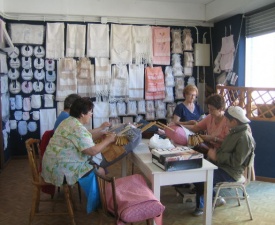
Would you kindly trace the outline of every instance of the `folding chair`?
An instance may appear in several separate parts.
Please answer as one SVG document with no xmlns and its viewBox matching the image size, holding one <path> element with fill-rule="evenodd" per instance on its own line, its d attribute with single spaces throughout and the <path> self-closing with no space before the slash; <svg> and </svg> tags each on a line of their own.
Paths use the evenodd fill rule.
<svg viewBox="0 0 275 225">
<path fill-rule="evenodd" d="M 251 156 L 247 167 L 242 176 L 238 181 L 234 182 L 223 182 L 217 183 L 215 187 L 216 191 L 216 192 L 213 204 L 213 211 L 214 213 L 215 206 L 217 199 L 220 195 L 220 191 L 223 189 L 234 189 L 235 191 L 235 195 L 233 196 L 223 196 L 224 199 L 237 199 L 239 207 L 241 205 L 239 200 L 245 199 L 247 207 L 250 217 L 251 221 L 253 218 L 248 198 L 248 195 L 246 190 L 246 186 L 250 183 L 254 169 L 254 160 L 255 156 L 254 151 Z M 242 195 L 239 195 L 238 189 L 242 190 Z"/>
</svg>

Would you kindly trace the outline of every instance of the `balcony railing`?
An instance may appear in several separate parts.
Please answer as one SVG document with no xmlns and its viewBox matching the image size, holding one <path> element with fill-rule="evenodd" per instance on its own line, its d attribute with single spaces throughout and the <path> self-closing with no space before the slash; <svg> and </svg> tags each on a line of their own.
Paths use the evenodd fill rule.
<svg viewBox="0 0 275 225">
<path fill-rule="evenodd" d="M 226 107 L 233 105 L 237 105 L 243 108 L 246 112 L 247 117 L 252 120 L 269 121 L 275 121 L 275 88 L 264 88 L 244 87 L 222 86 L 216 86 L 217 93 L 218 93 L 224 96 L 226 104 Z"/>
</svg>

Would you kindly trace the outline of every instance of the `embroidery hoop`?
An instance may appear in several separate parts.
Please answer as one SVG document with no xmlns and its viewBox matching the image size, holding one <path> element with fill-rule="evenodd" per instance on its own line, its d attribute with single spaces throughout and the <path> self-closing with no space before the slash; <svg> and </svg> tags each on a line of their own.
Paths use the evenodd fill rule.
<svg viewBox="0 0 275 225">
<path fill-rule="evenodd" d="M 44 86 L 44 84 L 40 81 L 35 81 L 33 84 L 33 90 L 36 92 L 41 92 L 43 90 Z"/>
<path fill-rule="evenodd" d="M 22 57 L 22 68 L 25 69 L 31 69 L 32 65 L 31 57 Z"/>
<path fill-rule="evenodd" d="M 46 59 L 45 62 L 45 66 L 47 71 L 54 71 L 55 69 L 55 61 L 51 59 Z"/>
<path fill-rule="evenodd" d="M 43 69 L 37 69 L 36 71 L 35 69 L 34 75 L 35 79 L 39 80 L 43 80 L 45 77 L 45 71 Z M 38 71 L 40 70 L 40 72 Z"/>
<path fill-rule="evenodd" d="M 21 54 L 25 57 L 29 57 L 33 55 L 33 47 L 29 45 L 23 45 L 21 48 Z"/>
<path fill-rule="evenodd" d="M 45 87 L 45 89 L 46 93 L 51 94 L 53 94 L 55 91 L 56 90 L 55 83 L 51 82 L 46 82 Z"/>
<path fill-rule="evenodd" d="M 35 58 L 34 63 L 34 67 L 37 69 L 43 69 L 44 67 L 44 59 L 40 58 Z"/>
<path fill-rule="evenodd" d="M 21 85 L 22 92 L 26 94 L 28 94 L 32 92 L 33 90 L 32 82 L 28 81 L 24 81 Z"/>
<path fill-rule="evenodd" d="M 21 75 L 24 80 L 28 81 L 32 79 L 33 77 L 33 73 L 31 69 L 23 69 Z"/>
<path fill-rule="evenodd" d="M 9 62 L 10 67 L 14 69 L 18 69 L 20 67 L 21 63 L 19 59 L 20 58 L 11 58 Z"/>
<path fill-rule="evenodd" d="M 19 77 L 19 71 L 17 69 L 13 69 L 9 69 L 8 74 L 9 79 L 14 80 L 18 79 Z M 13 72 L 12 70 L 13 70 L 15 71 Z"/>
<path fill-rule="evenodd" d="M 41 58 L 45 56 L 45 50 L 43 46 L 36 46 L 34 49 L 34 56 L 38 58 Z"/>
<path fill-rule="evenodd" d="M 8 52 L 8 56 L 11 58 L 17 58 L 19 55 L 19 49 L 16 47 L 15 47 L 10 51 Z"/>
<path fill-rule="evenodd" d="M 46 71 L 46 81 L 50 82 L 54 82 L 56 79 L 56 75 L 55 71 Z"/>
</svg>

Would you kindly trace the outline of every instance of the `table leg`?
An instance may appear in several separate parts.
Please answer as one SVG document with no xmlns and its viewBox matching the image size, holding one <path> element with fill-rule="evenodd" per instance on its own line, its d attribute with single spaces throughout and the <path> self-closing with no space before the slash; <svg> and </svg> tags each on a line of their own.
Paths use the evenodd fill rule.
<svg viewBox="0 0 275 225">
<path fill-rule="evenodd" d="M 207 176 L 206 181 L 204 184 L 204 220 L 204 225 L 211 225 L 212 223 L 212 207 L 213 183 L 213 170 L 208 170 L 207 172 L 206 170 Z"/>
<path fill-rule="evenodd" d="M 160 201 L 160 193 L 161 189 L 160 182 L 160 177 L 156 176 L 153 176 L 153 179 L 151 180 L 152 188 L 154 194 L 156 198 Z M 160 218 L 155 218 L 153 225 L 162 225 L 162 214 Z"/>
<path fill-rule="evenodd" d="M 121 160 L 121 176 L 123 177 L 127 176 L 127 157 L 123 157 Z"/>
</svg>

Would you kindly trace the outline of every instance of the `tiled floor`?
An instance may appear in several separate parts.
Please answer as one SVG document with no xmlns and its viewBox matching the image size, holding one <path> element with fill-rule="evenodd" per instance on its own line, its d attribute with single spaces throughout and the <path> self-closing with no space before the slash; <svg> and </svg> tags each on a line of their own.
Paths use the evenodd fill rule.
<svg viewBox="0 0 275 225">
<path fill-rule="evenodd" d="M 31 205 L 32 189 L 29 166 L 27 159 L 15 159 L 10 161 L 0 174 L 0 225 L 24 225 L 28 224 L 28 218 Z M 229 202 L 224 206 L 216 209 L 213 216 L 213 225 L 233 225 L 237 224 L 262 225 L 268 225 L 275 224 L 275 184 L 255 181 L 251 183 L 247 189 L 249 194 L 252 211 L 254 217 L 253 221 L 249 220 L 249 215 L 244 201 L 239 208 L 236 201 Z M 175 189 L 170 186 L 161 188 L 161 201 L 166 207 L 164 215 L 164 225 L 194 225 L 203 224 L 203 217 L 194 217 L 190 214 L 194 209 L 194 202 L 182 203 L 182 197 L 176 195 Z M 97 224 L 98 220 L 98 213 L 87 214 L 85 210 L 85 197 L 83 193 L 83 200 L 81 205 L 78 200 L 77 188 L 74 188 L 74 198 L 77 203 L 77 210 L 75 214 L 75 218 L 77 225 Z M 34 221 L 33 225 L 57 225 L 70 224 L 69 219 L 65 216 L 63 217 L 37 217 Z M 110 174 L 118 176 L 120 173 L 120 162 L 109 168 Z M 61 204 L 59 207 L 62 208 Z"/>
</svg>

